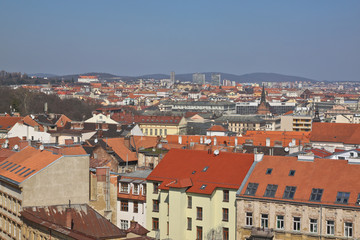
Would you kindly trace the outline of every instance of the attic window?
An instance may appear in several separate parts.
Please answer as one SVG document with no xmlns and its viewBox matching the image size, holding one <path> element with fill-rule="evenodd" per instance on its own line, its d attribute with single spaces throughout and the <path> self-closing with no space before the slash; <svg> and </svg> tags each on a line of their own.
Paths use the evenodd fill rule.
<svg viewBox="0 0 360 240">
<path fill-rule="evenodd" d="M 313 188 L 312 191 L 310 198 L 310 201 L 319 201 L 317 202 L 321 201 L 322 193 L 323 193 L 323 189 Z"/>
<path fill-rule="evenodd" d="M 336 199 L 336 203 L 347 204 L 348 202 L 348 201 L 350 194 L 349 192 L 338 192 Z"/>
<path fill-rule="evenodd" d="M 295 174 L 295 170 L 290 170 L 289 175 L 290 176 L 294 176 Z"/>
<path fill-rule="evenodd" d="M 19 174 L 19 176 L 20 176 L 29 171 L 31 169 L 29 168 Z"/>
<path fill-rule="evenodd" d="M 205 189 L 207 185 L 205 184 L 204 184 L 199 188 L 202 190 L 204 190 Z"/>
<path fill-rule="evenodd" d="M 208 166 L 204 167 L 205 168 L 201 171 L 206 172 L 207 171 L 209 167 Z"/>
<path fill-rule="evenodd" d="M 2 163 L 0 165 L 1 166 L 7 163 L 9 161 L 6 161 Z"/>
<path fill-rule="evenodd" d="M 13 164 L 11 162 L 7 164 L 3 167 L 3 169 L 7 167 L 11 164 Z"/>
<path fill-rule="evenodd" d="M 295 186 L 286 186 L 283 197 L 285 199 L 293 199 L 295 194 L 296 188 Z"/>
<path fill-rule="evenodd" d="M 268 168 L 266 172 L 267 175 L 271 175 L 273 169 L 272 168 Z"/>
<path fill-rule="evenodd" d="M 246 192 L 245 190 L 245 195 L 249 195 L 254 196 L 257 190 L 259 184 L 257 183 L 252 183 L 250 182 L 247 187 Z"/>
</svg>

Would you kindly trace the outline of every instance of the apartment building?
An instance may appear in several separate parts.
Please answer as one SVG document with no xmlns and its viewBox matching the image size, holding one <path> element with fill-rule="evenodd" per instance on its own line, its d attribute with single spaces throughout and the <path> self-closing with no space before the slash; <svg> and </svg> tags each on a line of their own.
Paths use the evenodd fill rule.
<svg viewBox="0 0 360 240">
<path fill-rule="evenodd" d="M 239 189 L 237 197 L 237 239 L 256 239 L 254 235 L 266 235 L 262 239 L 358 239 L 360 235 L 360 221 L 358 217 L 360 210 L 360 183 L 356 180 L 360 169 L 359 161 L 323 159 L 316 159 L 307 155 L 297 157 L 264 156 L 262 160 L 256 164 L 249 177 Z"/>
<path fill-rule="evenodd" d="M 5 159 L 0 164 L 0 239 L 27 239 L 22 228 L 23 224 L 20 213 L 24 207 L 41 206 L 63 204 L 67 204 L 69 200 L 76 204 L 88 203 L 89 199 L 89 159 L 88 155 L 77 155 L 71 156 L 70 150 L 66 156 L 57 154 L 46 150 L 40 150 L 29 146 Z"/>
<path fill-rule="evenodd" d="M 135 116 L 135 121 L 139 126 L 141 130 L 144 134 L 146 136 L 161 136 L 165 137 L 168 135 L 185 135 L 186 133 L 186 122 L 185 118 L 181 117 L 171 116 Z"/>
<path fill-rule="evenodd" d="M 118 177 L 118 189 L 117 214 L 118 218 L 117 221 L 117 225 L 120 229 L 127 230 L 130 226 L 131 221 L 135 221 L 142 226 L 146 226 L 146 178 L 151 172 L 151 170 L 144 170 L 142 171 L 137 171 L 123 175 Z"/>
<path fill-rule="evenodd" d="M 250 154 L 222 152 L 216 151 L 206 151 L 171 149 L 163 159 L 147 178 L 147 199 L 148 205 L 146 213 L 147 228 L 151 231 L 148 236 L 160 239 L 180 239 L 184 240 L 203 239 L 235 239 L 235 233 L 236 211 L 235 206 L 236 192 L 254 161 L 254 155 Z"/>
</svg>

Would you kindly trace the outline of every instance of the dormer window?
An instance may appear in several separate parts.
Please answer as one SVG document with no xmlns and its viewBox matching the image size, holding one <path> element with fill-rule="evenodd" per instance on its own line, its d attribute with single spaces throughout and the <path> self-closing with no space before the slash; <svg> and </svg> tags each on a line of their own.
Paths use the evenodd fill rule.
<svg viewBox="0 0 360 240">
<path fill-rule="evenodd" d="M 259 184 L 257 183 L 249 183 L 245 192 L 245 195 L 249 195 L 254 196 L 257 190 Z"/>
<path fill-rule="evenodd" d="M 344 204 L 348 204 L 348 201 L 350 194 L 349 192 L 338 192 L 336 199 L 336 203 Z"/>
<path fill-rule="evenodd" d="M 316 201 L 320 202 L 321 200 L 322 195 L 323 191 L 323 189 L 313 188 L 312 191 L 310 198 L 310 201 Z"/>
</svg>

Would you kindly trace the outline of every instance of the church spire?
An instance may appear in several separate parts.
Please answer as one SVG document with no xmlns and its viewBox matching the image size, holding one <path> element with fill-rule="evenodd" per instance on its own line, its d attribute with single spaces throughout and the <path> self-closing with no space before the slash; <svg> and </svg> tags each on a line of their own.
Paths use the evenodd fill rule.
<svg viewBox="0 0 360 240">
<path fill-rule="evenodd" d="M 263 85 L 263 89 L 262 90 L 260 103 L 265 102 L 266 102 L 266 98 L 264 84 Z"/>
</svg>

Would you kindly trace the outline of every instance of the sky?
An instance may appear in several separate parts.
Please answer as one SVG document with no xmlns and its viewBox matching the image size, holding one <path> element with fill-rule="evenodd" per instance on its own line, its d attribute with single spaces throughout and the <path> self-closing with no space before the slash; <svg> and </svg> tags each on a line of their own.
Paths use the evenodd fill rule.
<svg viewBox="0 0 360 240">
<path fill-rule="evenodd" d="M 77 1 L 69 0 L 55 1 L 41 0 L 29 1 L 25 0 L 13 1 L 0 0 L 0 69 L 12 72 L 39 73 L 49 73 L 61 75 L 91 72 L 105 72 L 119 75 L 138 76 L 145 74 L 164 73 L 169 75 L 172 70 L 176 73 L 211 72 L 224 72 L 238 75 L 257 72 L 268 72 L 305 77 L 317 80 L 339 81 L 343 80 L 360 81 L 360 0 L 250 0 L 246 1 L 236 0 L 213 1 L 209 0 L 183 0 L 179 1 L 159 0 L 135 0 Z"/>
</svg>

